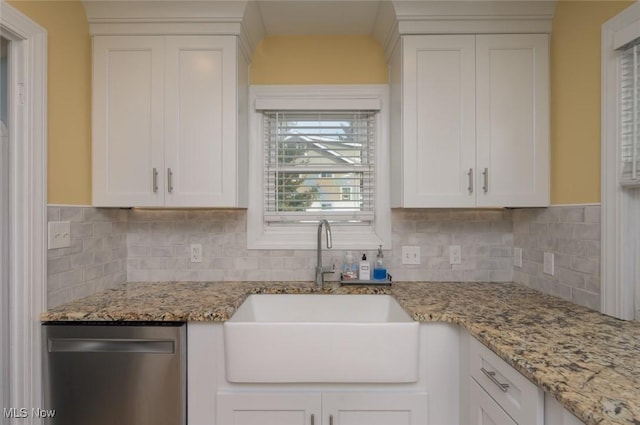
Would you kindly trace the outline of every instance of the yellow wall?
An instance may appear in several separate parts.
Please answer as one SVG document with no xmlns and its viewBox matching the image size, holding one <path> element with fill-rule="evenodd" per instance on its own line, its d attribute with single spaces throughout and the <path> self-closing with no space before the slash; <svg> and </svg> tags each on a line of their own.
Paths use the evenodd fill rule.
<svg viewBox="0 0 640 425">
<path fill-rule="evenodd" d="M 8 0 L 10 4 L 47 30 L 48 34 L 48 202 L 55 204 L 91 205 L 91 44 L 85 11 L 80 1 L 24 1 Z"/>
<path fill-rule="evenodd" d="M 251 67 L 251 84 L 384 84 L 388 81 L 386 60 L 381 44 L 369 36 L 273 36 L 263 39 L 256 48 Z"/>
<path fill-rule="evenodd" d="M 556 6 L 551 41 L 551 198 L 552 204 L 595 203 L 600 202 L 600 170 L 601 72 L 600 37 L 602 24 L 632 3 L 631 1 L 559 1 Z"/>
<path fill-rule="evenodd" d="M 629 5 L 632 1 L 559 1 L 556 8 L 551 41 L 551 108 L 552 204 L 600 202 L 600 33 L 602 23 Z M 91 44 L 84 9 L 79 1 L 50 1 L 8 0 L 11 4 L 48 30 L 49 101 L 48 116 L 49 131 L 48 178 L 49 203 L 72 204 L 91 204 Z M 251 84 L 373 84 L 387 82 L 387 68 L 381 46 L 373 38 L 366 36 L 275 36 L 264 39 L 256 49 L 251 70 Z"/>
</svg>

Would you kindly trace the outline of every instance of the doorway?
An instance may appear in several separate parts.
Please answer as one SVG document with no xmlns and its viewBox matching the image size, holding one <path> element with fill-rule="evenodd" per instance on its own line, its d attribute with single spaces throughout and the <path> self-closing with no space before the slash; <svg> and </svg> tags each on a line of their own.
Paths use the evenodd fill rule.
<svg viewBox="0 0 640 425">
<path fill-rule="evenodd" d="M 0 384 L 0 405 L 4 408 L 9 406 L 9 391 L 6 387 L 9 380 L 9 262 L 8 256 L 9 238 L 9 195 L 9 134 L 7 125 L 8 121 L 8 58 L 9 40 L 0 36 Z"/>
<path fill-rule="evenodd" d="M 40 313 L 46 309 L 46 183 L 47 85 L 47 34 L 45 30 L 4 1 L 0 1 L 0 42 L 3 60 L 1 93 L 2 105 L 2 146 L 0 158 L 0 391 L 0 423 L 6 423 L 12 412 L 4 408 L 37 408 L 42 406 L 41 347 Z M 40 422 L 33 418 L 26 418 L 25 425 L 33 425 Z"/>
</svg>

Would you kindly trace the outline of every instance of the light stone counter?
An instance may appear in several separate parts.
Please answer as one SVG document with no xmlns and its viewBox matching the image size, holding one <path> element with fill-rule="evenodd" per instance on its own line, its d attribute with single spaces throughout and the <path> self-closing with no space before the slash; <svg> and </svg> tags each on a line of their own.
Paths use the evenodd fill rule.
<svg viewBox="0 0 640 425">
<path fill-rule="evenodd" d="M 449 283 L 395 282 L 392 287 L 364 287 L 327 285 L 322 291 L 308 283 L 294 282 L 224 282 L 210 283 L 175 282 L 127 284 L 53 309 L 41 315 L 42 321 L 208 321 L 221 322 L 228 319 L 250 293 L 383 293 L 393 295 L 415 320 L 423 322 L 446 322 L 459 324 L 530 380 L 551 394 L 564 406 L 587 424 L 627 424 L 640 425 L 640 323 L 621 321 L 516 284 L 484 283 Z"/>
</svg>

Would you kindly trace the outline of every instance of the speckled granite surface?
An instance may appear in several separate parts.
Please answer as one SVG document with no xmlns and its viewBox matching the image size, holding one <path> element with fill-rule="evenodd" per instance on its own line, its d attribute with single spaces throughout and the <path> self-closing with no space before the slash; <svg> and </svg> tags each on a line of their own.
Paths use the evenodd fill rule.
<svg viewBox="0 0 640 425">
<path fill-rule="evenodd" d="M 516 284 L 395 282 L 393 287 L 326 286 L 322 293 L 385 293 L 394 295 L 405 309 L 419 322 L 437 321 L 459 324 L 529 379 L 550 393 L 586 424 L 640 424 L 640 323 L 620 321 Z M 127 284 L 51 310 L 42 315 L 42 321 L 73 320 L 148 320 L 187 321 L 226 321 L 250 293 L 308 293 L 321 292 L 308 283 L 272 283 L 240 282 L 194 283 L 179 283 Z"/>
</svg>

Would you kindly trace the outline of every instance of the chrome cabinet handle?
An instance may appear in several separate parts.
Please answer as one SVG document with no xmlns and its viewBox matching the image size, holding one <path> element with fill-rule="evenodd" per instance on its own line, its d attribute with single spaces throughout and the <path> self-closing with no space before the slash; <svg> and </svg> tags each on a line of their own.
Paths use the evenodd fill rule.
<svg viewBox="0 0 640 425">
<path fill-rule="evenodd" d="M 173 190 L 173 173 L 170 167 L 169 169 L 168 167 L 167 172 L 168 187 L 168 191 L 170 194 Z"/>
<path fill-rule="evenodd" d="M 500 388 L 502 392 L 507 392 L 508 388 L 509 388 L 509 384 L 502 383 L 495 377 L 496 373 L 491 371 L 489 371 L 483 367 L 482 366 L 481 370 L 485 375 L 490 380 Z"/>
<path fill-rule="evenodd" d="M 472 194 L 474 189 L 473 186 L 473 168 L 470 168 L 467 174 L 468 176 L 468 190 L 469 194 Z"/>
<path fill-rule="evenodd" d="M 171 340 L 147 339 L 120 339 L 98 338 L 49 338 L 47 344 L 47 350 L 52 353 L 56 352 L 95 353 L 144 353 L 171 354 L 175 353 L 175 342 Z"/>
<path fill-rule="evenodd" d="M 484 182 L 483 189 L 484 193 L 487 193 L 488 191 L 488 187 L 489 183 L 488 178 L 488 168 L 485 168 L 482 174 L 484 178 Z"/>
<path fill-rule="evenodd" d="M 329 425 L 334 425 L 333 419 L 333 415 L 330 415 L 329 418 Z"/>
<path fill-rule="evenodd" d="M 311 414 L 311 425 L 315 425 L 315 415 L 313 414 Z"/>
<path fill-rule="evenodd" d="M 158 189 L 158 179 L 157 181 L 158 176 L 158 172 L 156 168 L 153 168 L 152 174 L 153 188 L 153 192 L 156 193 L 157 193 Z"/>
</svg>

